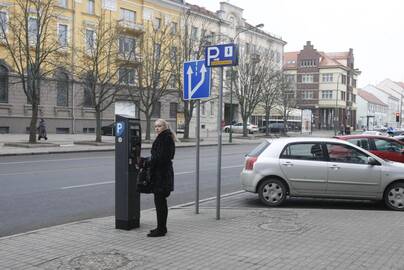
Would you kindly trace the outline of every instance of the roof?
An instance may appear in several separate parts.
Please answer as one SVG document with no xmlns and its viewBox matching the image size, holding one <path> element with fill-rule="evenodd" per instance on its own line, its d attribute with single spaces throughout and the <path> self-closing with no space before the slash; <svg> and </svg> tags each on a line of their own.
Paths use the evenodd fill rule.
<svg viewBox="0 0 404 270">
<path fill-rule="evenodd" d="M 388 105 L 383 102 L 371 93 L 367 91 L 360 89 L 358 89 L 358 95 L 362 98 L 370 103 L 385 106 L 387 107 Z"/>
<path fill-rule="evenodd" d="M 284 55 L 284 67 L 287 68 L 297 68 L 297 57 L 299 52 L 285 52 Z"/>
<path fill-rule="evenodd" d="M 318 53 L 320 57 L 319 67 L 325 67 L 346 66 L 347 68 L 347 64 L 349 55 L 349 51 L 345 52 L 326 52 L 318 51 Z M 300 52 L 294 51 L 296 52 L 285 52 L 284 55 L 284 68 L 293 69 L 293 68 L 297 68 L 297 59 Z"/>
<path fill-rule="evenodd" d="M 191 11 L 202 14 L 203 15 L 211 17 L 215 19 L 219 19 L 218 15 L 215 13 L 209 10 L 204 7 L 199 6 L 197 5 L 186 3 L 186 4 L 190 9 Z"/>
<path fill-rule="evenodd" d="M 396 82 L 398 85 L 404 89 L 404 82 Z"/>
</svg>

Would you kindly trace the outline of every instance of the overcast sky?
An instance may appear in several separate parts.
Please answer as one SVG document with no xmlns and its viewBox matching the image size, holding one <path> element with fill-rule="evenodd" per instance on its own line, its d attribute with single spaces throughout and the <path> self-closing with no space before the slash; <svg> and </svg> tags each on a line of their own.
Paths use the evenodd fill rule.
<svg viewBox="0 0 404 270">
<path fill-rule="evenodd" d="M 327 52 L 348 51 L 350 47 L 354 49 L 355 67 L 362 71 L 358 81 L 358 86 L 362 87 L 368 84 L 376 84 L 386 78 L 390 78 L 394 81 L 404 81 L 404 0 L 280 0 L 230 0 L 229 2 L 244 9 L 243 16 L 249 23 L 254 24 L 265 23 L 263 30 L 279 36 L 288 43 L 285 47 L 285 52 L 292 51 L 300 51 L 309 39 L 317 50 Z M 220 9 L 220 0 L 185 0 L 190 3 L 202 6 L 212 11 Z"/>
</svg>

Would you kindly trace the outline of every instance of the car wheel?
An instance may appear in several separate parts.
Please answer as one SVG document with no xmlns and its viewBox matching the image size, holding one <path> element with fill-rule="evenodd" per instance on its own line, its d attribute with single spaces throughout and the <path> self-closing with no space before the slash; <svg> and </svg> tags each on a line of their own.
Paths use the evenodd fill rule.
<svg viewBox="0 0 404 270">
<path fill-rule="evenodd" d="M 282 204 L 286 198 L 286 188 L 284 184 L 279 180 L 274 178 L 270 178 L 265 180 L 260 184 L 258 191 L 259 198 L 265 205 L 270 206 L 278 206 Z"/>
<path fill-rule="evenodd" d="M 224 132 L 227 133 L 229 133 L 229 128 L 225 128 Z"/>
<path fill-rule="evenodd" d="M 399 182 L 391 185 L 385 190 L 384 195 L 384 201 L 387 207 L 391 209 L 400 211 L 404 211 L 404 183 Z"/>
</svg>

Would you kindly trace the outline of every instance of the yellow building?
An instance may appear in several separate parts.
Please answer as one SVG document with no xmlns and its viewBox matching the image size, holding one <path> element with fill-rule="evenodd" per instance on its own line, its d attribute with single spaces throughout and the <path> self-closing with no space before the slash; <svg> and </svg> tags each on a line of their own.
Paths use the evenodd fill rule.
<svg viewBox="0 0 404 270">
<path fill-rule="evenodd" d="M 137 66 L 142 60 L 140 45 L 145 34 L 149 28 L 145 26 L 151 23 L 155 26 L 167 24 L 175 31 L 179 28 L 181 16 L 186 8 L 184 2 L 179 0 L 85 0 L 45 0 L 44 2 L 51 1 L 55 5 L 50 25 L 52 29 L 48 33 L 47 40 L 56 40 L 59 47 L 56 60 L 52 60 L 54 65 L 60 67 L 51 71 L 41 86 L 39 116 L 45 118 L 49 133 L 80 133 L 95 132 L 95 117 L 91 99 L 82 84 L 78 75 L 80 70 L 86 68 L 86 53 L 96 46 L 97 39 L 98 25 L 100 21 L 106 24 L 118 25 L 117 49 L 124 59 L 127 53 L 134 51 L 134 58 L 130 59 L 133 65 L 127 65 L 117 73 L 117 79 L 129 86 L 136 86 Z M 15 83 L 18 79 L 15 75 L 16 68 L 3 42 L 2 32 L 0 29 L 0 133 L 25 133 L 29 124 L 31 113 L 30 106 L 20 84 Z M 22 14 L 18 7 L 18 1 L 26 2 L 26 0 L 5 0 L 0 3 L 0 22 L 7 35 L 12 37 L 14 33 L 10 29 L 15 14 Z M 178 102 L 175 98 L 171 100 L 163 100 L 160 104 L 170 104 L 169 106 L 162 106 L 154 113 L 153 117 L 164 117 L 174 122 L 176 115 L 176 106 L 170 103 Z M 114 117 L 114 107 L 110 106 L 102 115 L 103 125 L 112 122 Z M 29 10 L 29 31 L 35 31 L 38 19 L 34 10 Z"/>
</svg>

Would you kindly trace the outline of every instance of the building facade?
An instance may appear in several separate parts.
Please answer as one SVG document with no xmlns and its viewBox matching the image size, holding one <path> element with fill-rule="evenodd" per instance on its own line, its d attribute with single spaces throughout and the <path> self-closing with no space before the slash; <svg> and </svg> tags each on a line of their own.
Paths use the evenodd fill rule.
<svg viewBox="0 0 404 270">
<path fill-rule="evenodd" d="M 403 102 L 404 90 L 404 84 L 403 82 L 399 82 L 393 81 L 390 79 L 386 79 L 377 84 L 377 88 L 380 89 L 386 93 L 397 101 L 398 101 L 398 106 L 391 107 L 391 109 L 388 114 L 390 125 L 394 127 L 404 127 L 403 118 L 404 106 Z M 396 118 L 396 113 L 399 113 L 400 115 L 399 123 L 397 125 Z"/>
<path fill-rule="evenodd" d="M 384 127 L 387 123 L 387 119 L 388 105 L 386 104 L 371 93 L 367 91 L 361 89 L 357 89 L 358 93 L 357 98 L 357 128 L 369 130 L 372 130 L 376 128 Z"/>
<path fill-rule="evenodd" d="M 286 52 L 284 55 L 284 68 L 285 72 L 296 85 L 297 108 L 302 109 L 311 109 L 313 116 L 313 128 L 324 129 L 338 129 L 342 126 L 349 126 L 355 128 L 356 124 L 356 100 L 357 92 L 356 85 L 357 77 L 360 73 L 354 66 L 354 57 L 352 49 L 345 52 L 323 52 L 316 50 L 309 40 L 300 52 Z"/>
</svg>

